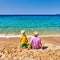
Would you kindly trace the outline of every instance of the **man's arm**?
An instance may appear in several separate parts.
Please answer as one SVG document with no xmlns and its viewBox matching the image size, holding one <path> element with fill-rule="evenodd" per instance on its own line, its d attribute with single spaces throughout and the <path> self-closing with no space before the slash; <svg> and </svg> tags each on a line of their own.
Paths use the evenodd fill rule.
<svg viewBox="0 0 60 60">
<path fill-rule="evenodd" d="M 41 38 L 39 44 L 41 48 L 42 48 L 42 47 Z"/>
</svg>

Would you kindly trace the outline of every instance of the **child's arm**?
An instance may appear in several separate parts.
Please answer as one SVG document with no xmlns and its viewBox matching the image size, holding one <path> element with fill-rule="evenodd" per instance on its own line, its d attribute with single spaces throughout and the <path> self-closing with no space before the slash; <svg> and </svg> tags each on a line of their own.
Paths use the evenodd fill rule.
<svg viewBox="0 0 60 60">
<path fill-rule="evenodd" d="M 28 39 L 25 40 L 28 42 Z"/>
<path fill-rule="evenodd" d="M 32 42 L 32 37 L 31 40 L 30 40 L 28 48 L 31 48 Z"/>
<path fill-rule="evenodd" d="M 26 38 L 27 43 L 28 41 L 27 36 Z"/>
<path fill-rule="evenodd" d="M 31 47 L 31 43 L 29 41 L 28 45 L 29 43 L 28 48 L 29 50 Z"/>
</svg>

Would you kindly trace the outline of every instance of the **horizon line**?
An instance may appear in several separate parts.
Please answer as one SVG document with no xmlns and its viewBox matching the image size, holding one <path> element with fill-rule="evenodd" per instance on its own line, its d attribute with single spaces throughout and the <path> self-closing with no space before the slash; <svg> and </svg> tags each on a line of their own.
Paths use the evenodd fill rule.
<svg viewBox="0 0 60 60">
<path fill-rule="evenodd" d="M 60 14 L 0 14 L 0 16 L 56 16 L 56 15 L 60 16 Z"/>
</svg>

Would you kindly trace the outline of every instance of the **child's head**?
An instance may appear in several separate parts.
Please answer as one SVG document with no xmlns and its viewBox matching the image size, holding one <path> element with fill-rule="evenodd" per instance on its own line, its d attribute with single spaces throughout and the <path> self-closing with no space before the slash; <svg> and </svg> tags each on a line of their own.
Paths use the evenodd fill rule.
<svg viewBox="0 0 60 60">
<path fill-rule="evenodd" d="M 21 30 L 21 35 L 25 35 L 25 30 Z"/>
<path fill-rule="evenodd" d="M 36 31 L 34 33 L 35 38 L 36 37 L 40 34 Z"/>
</svg>

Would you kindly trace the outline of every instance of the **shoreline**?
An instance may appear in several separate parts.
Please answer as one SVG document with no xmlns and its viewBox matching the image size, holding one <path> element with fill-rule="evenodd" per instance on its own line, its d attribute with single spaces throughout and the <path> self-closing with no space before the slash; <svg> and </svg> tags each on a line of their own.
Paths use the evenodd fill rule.
<svg viewBox="0 0 60 60">
<path fill-rule="evenodd" d="M 43 44 L 47 43 L 51 44 L 50 43 L 55 45 L 57 45 L 55 44 L 60 45 L 60 35 L 40 35 L 39 38 L 40 36 Z M 10 42 L 8 43 L 12 42 L 15 43 L 19 43 L 20 37 L 20 35 L 14 35 L 8 34 L 10 35 L 6 34 L 5 35 L 3 34 L 4 35 L 0 34 L 0 43 L 3 42 Z M 31 39 L 32 35 L 27 35 L 28 42 L 30 39 Z"/>
<path fill-rule="evenodd" d="M 20 37 L 20 35 L 12 34 L 0 34 L 0 37 L 7 37 L 5 38 L 9 37 L 7 38 L 12 37 Z M 54 35 L 39 35 L 39 37 L 60 37 L 60 35 L 56 35 L 52 34 Z M 34 35 L 27 35 L 27 37 L 32 37 Z"/>
</svg>

